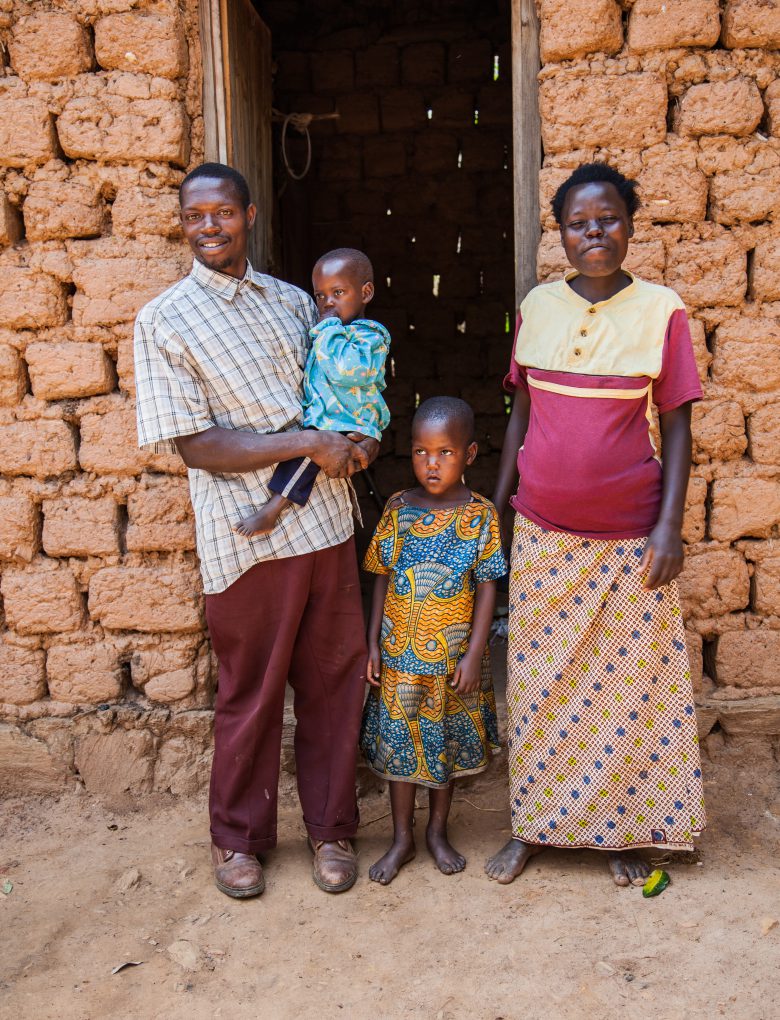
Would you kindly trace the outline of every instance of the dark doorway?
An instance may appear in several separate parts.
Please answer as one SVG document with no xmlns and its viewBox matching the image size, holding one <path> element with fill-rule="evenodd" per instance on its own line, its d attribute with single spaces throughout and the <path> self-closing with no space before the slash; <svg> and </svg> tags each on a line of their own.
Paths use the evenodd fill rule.
<svg viewBox="0 0 780 1020">
<path fill-rule="evenodd" d="M 311 121 L 311 166 L 302 181 L 290 179 L 281 157 L 281 122 L 274 123 L 274 178 L 273 271 L 309 290 L 311 264 L 327 249 L 345 245 L 364 248 L 375 265 L 377 292 L 371 314 L 388 326 L 393 339 L 386 394 L 393 418 L 373 473 L 382 497 L 412 483 L 409 462 L 410 422 L 417 402 L 433 394 L 457 394 L 471 403 L 477 415 L 480 454 L 467 479 L 476 490 L 491 494 L 507 412 L 500 382 L 509 362 L 514 298 L 512 168 L 511 10 L 509 2 L 376 0 L 348 3 L 255 0 L 255 6 L 270 30 L 274 64 L 273 106 L 280 113 L 339 114 L 338 118 Z M 288 124 L 286 153 L 295 173 L 306 165 L 308 143 Z M 377 519 L 373 502 L 365 486 L 359 492 L 369 526 Z"/>
</svg>

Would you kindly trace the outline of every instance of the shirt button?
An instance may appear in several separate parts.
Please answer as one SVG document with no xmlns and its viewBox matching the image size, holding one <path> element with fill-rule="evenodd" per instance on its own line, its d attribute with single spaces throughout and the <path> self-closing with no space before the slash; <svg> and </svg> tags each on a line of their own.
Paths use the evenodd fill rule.
<svg viewBox="0 0 780 1020">
<path fill-rule="evenodd" d="M 580 335 L 583 337 L 587 336 L 587 330 L 585 329 L 581 329 L 580 331 Z"/>
<path fill-rule="evenodd" d="M 573 354 L 578 357 L 581 355 L 581 349 L 579 348 L 575 348 Z"/>
<path fill-rule="evenodd" d="M 589 314 L 596 314 L 597 310 L 595 307 L 590 307 L 588 310 Z"/>
</svg>

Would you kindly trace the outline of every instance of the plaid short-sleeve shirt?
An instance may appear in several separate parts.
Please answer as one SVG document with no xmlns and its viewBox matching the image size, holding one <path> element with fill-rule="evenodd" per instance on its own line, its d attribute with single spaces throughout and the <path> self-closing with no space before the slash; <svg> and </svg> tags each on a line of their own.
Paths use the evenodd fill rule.
<svg viewBox="0 0 780 1020">
<path fill-rule="evenodd" d="M 198 433 L 214 426 L 268 434 L 302 429 L 303 372 L 309 348 L 309 330 L 316 319 L 316 307 L 303 291 L 272 277 L 255 272 L 249 265 L 242 281 L 211 270 L 195 260 L 191 273 L 141 309 L 135 323 L 135 362 L 139 445 L 154 452 L 175 452 L 173 438 Z M 196 524 L 197 546 L 206 594 L 222 592 L 256 562 L 298 555 L 340 544 L 353 533 L 352 504 L 348 482 L 319 475 L 307 505 L 282 515 L 272 533 L 248 539 L 233 532 L 232 525 L 271 498 L 268 487 L 273 467 L 250 472 L 218 474 L 196 468 L 188 471 Z"/>
</svg>

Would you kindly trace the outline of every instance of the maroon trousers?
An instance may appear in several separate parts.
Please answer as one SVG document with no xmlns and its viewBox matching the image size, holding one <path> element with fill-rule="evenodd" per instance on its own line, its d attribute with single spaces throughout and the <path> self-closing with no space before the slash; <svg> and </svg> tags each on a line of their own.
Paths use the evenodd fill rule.
<svg viewBox="0 0 780 1020">
<path fill-rule="evenodd" d="M 207 623 L 219 665 L 215 720 L 215 747 L 210 790 L 211 835 L 217 847 L 253 854 L 274 847 L 277 839 L 277 794 L 285 689 L 288 679 L 294 692 L 296 766 L 298 789 L 307 831 L 313 839 L 331 841 L 355 836 L 358 820 L 355 781 L 356 753 L 364 694 L 366 651 L 354 539 L 340 545 L 295 557 L 265 561 L 254 566 L 222 593 L 206 596 Z"/>
</svg>

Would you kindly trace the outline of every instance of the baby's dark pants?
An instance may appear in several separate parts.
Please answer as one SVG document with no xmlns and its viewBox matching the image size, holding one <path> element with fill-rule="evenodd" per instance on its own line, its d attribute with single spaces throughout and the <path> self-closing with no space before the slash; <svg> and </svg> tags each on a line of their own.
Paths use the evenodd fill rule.
<svg viewBox="0 0 780 1020">
<path fill-rule="evenodd" d="M 298 788 L 306 828 L 312 839 L 330 841 L 354 837 L 358 823 L 355 783 L 356 751 L 364 697 L 366 648 L 354 539 L 321 551 L 258 563 L 222 593 L 206 596 L 206 617 L 219 668 L 210 795 L 211 834 L 216 846 L 255 854 L 275 846 L 277 838 L 277 794 L 285 689 L 288 679 L 294 693 L 294 709 L 297 722 L 294 741 Z"/>
</svg>

